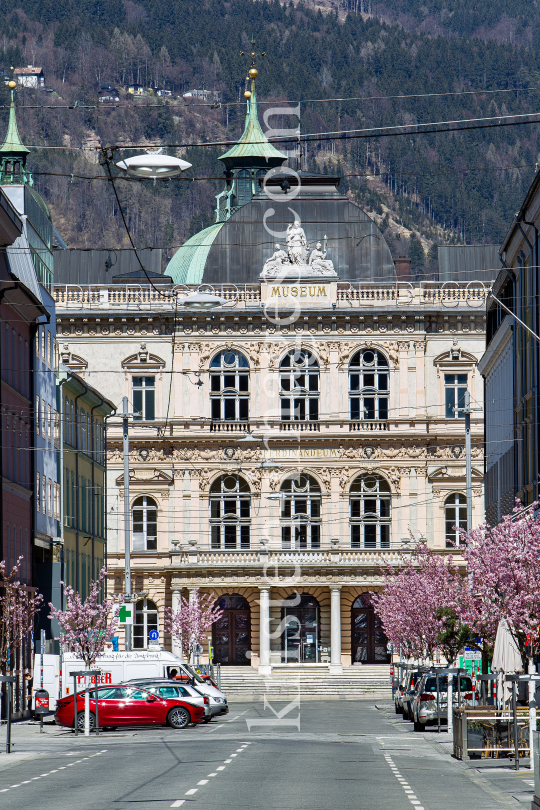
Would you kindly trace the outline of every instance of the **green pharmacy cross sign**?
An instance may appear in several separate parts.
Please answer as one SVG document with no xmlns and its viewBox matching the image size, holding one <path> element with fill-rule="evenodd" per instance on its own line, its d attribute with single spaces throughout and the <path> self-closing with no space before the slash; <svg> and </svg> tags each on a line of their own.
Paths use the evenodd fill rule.
<svg viewBox="0 0 540 810">
<path fill-rule="evenodd" d="M 120 624 L 129 625 L 133 625 L 133 606 L 130 604 L 125 604 L 120 607 L 119 612 L 119 620 Z"/>
</svg>

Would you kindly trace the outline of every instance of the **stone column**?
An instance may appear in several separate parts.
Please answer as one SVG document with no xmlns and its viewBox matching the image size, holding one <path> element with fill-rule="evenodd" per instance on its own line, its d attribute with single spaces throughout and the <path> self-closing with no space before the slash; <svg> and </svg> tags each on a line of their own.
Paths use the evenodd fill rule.
<svg viewBox="0 0 540 810">
<path fill-rule="evenodd" d="M 172 610 L 174 614 L 178 610 L 180 603 L 181 594 L 181 590 L 176 588 L 172 592 Z M 180 640 L 172 636 L 172 650 L 173 654 L 178 656 L 179 658 L 183 658 L 182 650 Z"/>
<path fill-rule="evenodd" d="M 259 674 L 270 675 L 272 670 L 270 662 L 270 638 L 269 634 L 270 630 L 270 591 L 269 587 L 260 587 L 260 596 L 259 600 L 260 608 L 260 660 L 258 670 Z"/>
<path fill-rule="evenodd" d="M 330 674 L 342 674 L 343 670 L 341 659 L 341 603 L 340 599 L 341 585 L 331 585 L 331 658 L 329 670 Z"/>
</svg>

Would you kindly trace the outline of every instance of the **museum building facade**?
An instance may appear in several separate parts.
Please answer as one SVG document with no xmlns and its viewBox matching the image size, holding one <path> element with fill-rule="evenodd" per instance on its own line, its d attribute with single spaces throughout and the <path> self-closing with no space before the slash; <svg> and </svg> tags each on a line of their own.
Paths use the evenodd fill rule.
<svg viewBox="0 0 540 810">
<path fill-rule="evenodd" d="M 133 592 L 148 594 L 136 602 L 134 647 L 146 648 L 151 630 L 157 628 L 162 646 L 173 646 L 164 629 L 164 612 L 196 589 L 213 595 L 225 612 L 213 630 L 214 657 L 224 665 L 250 665 L 268 674 L 275 666 L 325 664 L 335 674 L 354 664 L 389 662 L 387 643 L 369 595 L 381 587 L 381 566 L 396 564 L 422 538 L 438 553 L 447 554 L 467 524 L 464 419 L 458 409 L 468 388 L 475 407 L 482 408 L 483 384 L 476 367 L 484 349 L 486 286 L 479 282 L 414 282 L 399 273 L 379 227 L 339 190 L 339 178 L 311 175 L 290 176 L 272 152 L 278 172 L 265 184 L 265 155 L 256 154 L 265 138 L 257 122 L 254 85 L 239 152 L 226 153 L 226 192 L 218 196 L 215 225 L 192 238 L 173 257 L 159 286 L 142 277 L 105 285 L 57 285 L 54 290 L 61 361 L 119 406 L 126 395 L 135 416 L 130 423 L 130 525 Z M 107 562 L 112 588 L 124 591 L 123 457 L 120 424 L 110 418 L 107 443 Z M 483 522 L 483 424 L 479 410 L 472 417 L 473 523 Z M 188 309 L 181 300 L 200 286 L 224 299 L 218 308 L 206 311 Z"/>
</svg>

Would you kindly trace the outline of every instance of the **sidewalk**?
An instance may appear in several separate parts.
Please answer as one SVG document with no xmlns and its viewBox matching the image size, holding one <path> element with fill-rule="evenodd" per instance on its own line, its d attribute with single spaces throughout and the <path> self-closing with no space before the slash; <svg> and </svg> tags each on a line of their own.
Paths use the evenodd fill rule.
<svg viewBox="0 0 540 810">
<path fill-rule="evenodd" d="M 449 762 L 462 771 L 464 777 L 477 785 L 496 800 L 509 808 L 530 808 L 534 795 L 534 775 L 529 766 L 529 757 L 521 758 L 518 772 L 514 767 L 514 760 L 506 757 L 497 759 L 481 759 L 477 758 L 464 762 L 453 757 L 453 741 L 451 735 L 445 731 L 438 732 L 436 727 L 428 727 L 423 733 L 414 732 L 412 723 L 404 720 L 402 716 L 395 714 L 394 702 L 377 702 L 376 706 L 392 724 L 396 731 L 403 733 L 409 739 L 424 743 L 428 743 Z"/>
</svg>

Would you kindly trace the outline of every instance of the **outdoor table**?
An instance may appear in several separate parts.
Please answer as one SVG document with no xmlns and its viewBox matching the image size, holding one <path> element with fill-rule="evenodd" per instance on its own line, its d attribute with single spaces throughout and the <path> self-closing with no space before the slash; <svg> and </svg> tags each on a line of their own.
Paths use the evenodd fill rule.
<svg viewBox="0 0 540 810">
<path fill-rule="evenodd" d="M 453 729 L 453 748 L 455 757 L 462 760 L 469 760 L 470 755 L 486 758 L 490 757 L 497 758 L 501 756 L 513 756 L 515 752 L 513 722 L 513 712 L 509 709 L 498 709 L 493 706 L 470 708 L 454 708 L 453 715 L 454 720 Z M 519 707 L 517 711 L 518 747 L 520 756 L 529 753 L 529 722 L 528 709 Z"/>
</svg>

